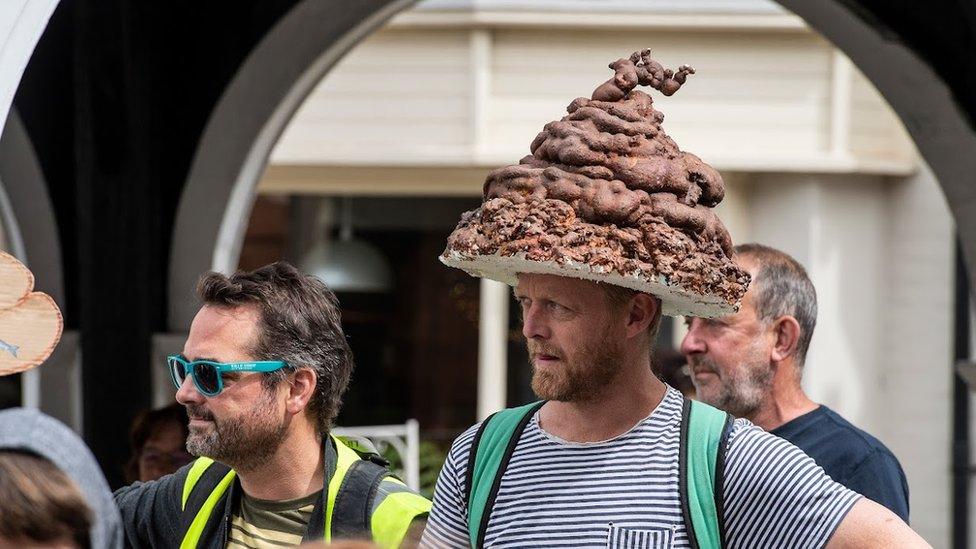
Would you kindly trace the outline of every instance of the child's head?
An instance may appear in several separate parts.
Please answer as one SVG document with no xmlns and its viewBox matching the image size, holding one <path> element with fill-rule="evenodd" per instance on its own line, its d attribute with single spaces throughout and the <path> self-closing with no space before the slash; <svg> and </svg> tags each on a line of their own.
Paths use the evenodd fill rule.
<svg viewBox="0 0 976 549">
<path fill-rule="evenodd" d="M 0 548 L 25 546 L 54 549 L 88 549 L 90 545 L 91 513 L 82 494 L 74 482 L 62 471 L 48 460 L 31 453 L 3 449 L 0 453 Z"/>
</svg>

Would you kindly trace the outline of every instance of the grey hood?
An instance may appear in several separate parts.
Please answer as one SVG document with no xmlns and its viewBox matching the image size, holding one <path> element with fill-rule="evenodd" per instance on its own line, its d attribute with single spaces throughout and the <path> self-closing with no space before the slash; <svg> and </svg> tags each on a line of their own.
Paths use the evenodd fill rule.
<svg viewBox="0 0 976 549">
<path fill-rule="evenodd" d="M 0 411 L 0 449 L 12 449 L 29 451 L 50 460 L 76 483 L 84 495 L 93 514 L 93 523 L 91 539 L 93 549 L 114 549 L 122 547 L 122 534 L 121 519 L 108 485 L 93 455 L 81 439 L 64 424 L 36 410 L 19 408 Z"/>
</svg>

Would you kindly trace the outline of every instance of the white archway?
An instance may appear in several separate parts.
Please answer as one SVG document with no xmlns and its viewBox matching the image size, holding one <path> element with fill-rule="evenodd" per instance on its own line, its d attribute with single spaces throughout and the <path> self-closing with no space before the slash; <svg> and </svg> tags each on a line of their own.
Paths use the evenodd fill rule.
<svg viewBox="0 0 976 549">
<path fill-rule="evenodd" d="M 48 293 L 64 311 L 65 299 L 61 246 L 55 214 L 48 194 L 46 182 L 29 136 L 16 110 L 12 109 L 7 118 L 0 142 L 0 219 L 12 253 L 27 265 L 34 273 L 36 289 Z M 31 407 L 38 407 L 80 432 L 82 419 L 81 404 L 81 387 L 78 332 L 68 329 L 63 333 L 61 342 L 44 367 L 28 371 L 23 376 L 23 405 Z"/>
<path fill-rule="evenodd" d="M 213 112 L 201 139 L 179 204 L 171 249 L 169 287 L 168 328 L 173 332 L 186 331 L 195 311 L 190 300 L 197 277 L 208 269 L 231 271 L 236 265 L 256 185 L 273 145 L 305 97 L 345 52 L 391 17 L 417 0 L 374 0 L 351 3 L 334 0 L 304 0 L 283 17 L 244 62 Z M 880 30 L 862 21 L 844 2 L 836 0 L 776 0 L 808 22 L 849 56 L 894 108 L 940 182 L 956 222 L 969 264 L 976 264 L 976 187 L 968 183 L 976 170 L 976 135 L 943 81 L 911 49 L 886 39 Z"/>
<path fill-rule="evenodd" d="M 900 118 L 922 155 L 937 177 L 955 221 L 968 265 L 976 265 L 976 187 L 973 183 L 973 175 L 976 171 L 976 132 L 970 125 L 966 115 L 955 101 L 949 88 L 932 69 L 913 51 L 902 44 L 886 38 L 881 30 L 863 21 L 844 2 L 835 0 L 775 0 L 802 18 L 812 27 L 844 52 L 873 84 Z M 976 269 L 970 269 L 970 286 L 976 289 Z"/>
<path fill-rule="evenodd" d="M 362 0 L 354 2 L 339 0 L 304 0 L 289 11 L 268 33 L 246 59 L 216 105 L 200 140 L 177 211 L 170 258 L 168 327 L 171 332 L 186 332 L 196 311 L 191 299 L 198 276 L 206 270 L 231 271 L 236 267 L 257 183 L 261 176 L 272 148 L 294 113 L 314 87 L 345 53 L 394 15 L 413 4 L 417 0 Z"/>
</svg>

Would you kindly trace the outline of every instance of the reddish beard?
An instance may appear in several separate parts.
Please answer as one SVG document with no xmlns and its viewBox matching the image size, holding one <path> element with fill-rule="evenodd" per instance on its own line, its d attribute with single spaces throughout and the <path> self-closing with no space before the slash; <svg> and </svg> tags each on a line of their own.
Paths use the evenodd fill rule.
<svg viewBox="0 0 976 549">
<path fill-rule="evenodd" d="M 533 369 L 532 390 L 540 399 L 567 402 L 577 402 L 589 400 L 601 394 L 613 381 L 619 370 L 622 352 L 618 342 L 602 336 L 583 343 L 578 349 L 575 358 L 571 358 L 558 347 L 532 340 L 526 341 Z M 535 358 L 541 355 L 558 356 L 559 362 L 544 369 L 537 366 Z"/>
</svg>

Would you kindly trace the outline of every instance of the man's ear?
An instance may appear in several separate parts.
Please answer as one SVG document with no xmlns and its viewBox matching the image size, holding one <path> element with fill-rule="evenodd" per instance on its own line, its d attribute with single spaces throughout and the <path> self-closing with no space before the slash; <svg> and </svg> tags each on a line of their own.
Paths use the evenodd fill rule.
<svg viewBox="0 0 976 549">
<path fill-rule="evenodd" d="M 315 390 L 317 379 L 315 372 L 307 368 L 298 368 L 294 373 L 287 388 L 286 409 L 290 414 L 297 414 L 303 411 L 310 401 Z"/>
<path fill-rule="evenodd" d="M 772 332 L 775 339 L 771 354 L 771 359 L 776 362 L 781 362 L 795 355 L 800 337 L 800 327 L 797 320 L 791 316 L 783 316 L 775 320 L 772 327 Z"/>
<path fill-rule="evenodd" d="M 628 307 L 627 330 L 627 337 L 630 338 L 643 333 L 646 333 L 653 322 L 655 322 L 660 312 L 660 302 L 656 299 L 649 295 L 644 293 L 638 293 L 632 298 Z"/>
</svg>

